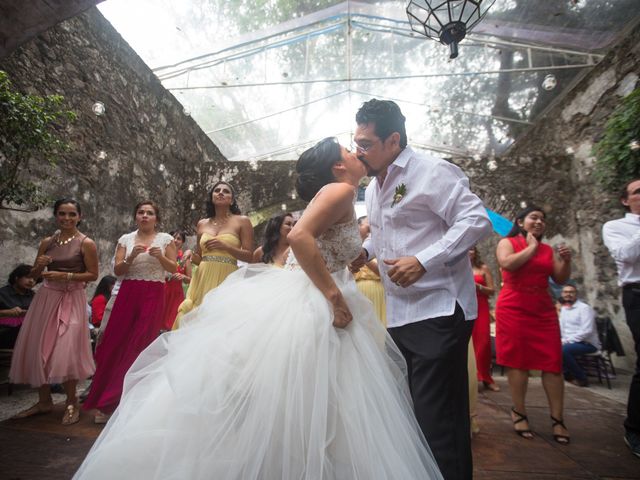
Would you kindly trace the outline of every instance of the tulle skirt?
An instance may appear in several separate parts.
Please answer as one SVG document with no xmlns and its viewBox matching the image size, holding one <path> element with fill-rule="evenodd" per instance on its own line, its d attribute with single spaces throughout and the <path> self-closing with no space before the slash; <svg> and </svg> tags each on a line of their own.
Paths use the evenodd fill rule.
<svg viewBox="0 0 640 480">
<path fill-rule="evenodd" d="M 358 291 L 348 271 L 333 274 L 355 318 L 345 330 L 332 327 L 332 308 L 302 270 L 289 271 L 258 264 L 238 271 L 206 296 L 201 306 L 184 317 L 181 329 L 163 335 L 142 353 L 126 375 L 123 399 L 74 478 L 99 479 L 236 479 L 240 480 L 327 479 L 423 479 L 442 478 L 413 414 L 403 358 L 377 318 L 370 303 Z"/>
</svg>

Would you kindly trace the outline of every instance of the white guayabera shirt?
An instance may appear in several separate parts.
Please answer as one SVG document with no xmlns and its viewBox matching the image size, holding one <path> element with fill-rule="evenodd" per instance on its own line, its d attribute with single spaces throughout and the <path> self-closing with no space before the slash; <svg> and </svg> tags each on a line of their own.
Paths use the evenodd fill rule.
<svg viewBox="0 0 640 480">
<path fill-rule="evenodd" d="M 476 293 L 468 251 L 491 232 L 491 225 L 482 201 L 470 191 L 468 179 L 457 166 L 436 157 L 419 154 L 407 146 L 388 168 L 386 178 L 381 188 L 377 179 L 372 180 L 366 191 L 365 198 L 372 234 L 363 246 L 369 253 L 369 258 L 377 257 L 386 296 L 388 327 L 396 327 L 423 320 L 453 314 L 456 302 L 460 304 L 466 319 L 471 320 L 477 317 Z M 414 255 L 427 271 L 417 282 L 406 288 L 395 285 L 387 275 L 389 267 L 382 260 Z M 402 198 L 394 200 L 397 191 L 403 191 Z"/>
<path fill-rule="evenodd" d="M 619 286 L 623 286 L 627 284 L 640 282 L 640 215 L 628 213 L 623 218 L 606 222 L 603 227 L 603 239 L 604 243 L 609 250 L 616 263 L 618 271 L 618 282 Z"/>
</svg>

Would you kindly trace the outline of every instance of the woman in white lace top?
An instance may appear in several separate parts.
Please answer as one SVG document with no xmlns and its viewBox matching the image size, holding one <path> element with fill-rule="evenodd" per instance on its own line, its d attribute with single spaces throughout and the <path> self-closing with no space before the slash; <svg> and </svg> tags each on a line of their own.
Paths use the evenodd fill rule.
<svg viewBox="0 0 640 480">
<path fill-rule="evenodd" d="M 175 273 L 177 267 L 176 260 L 176 248 L 171 235 L 155 231 L 160 218 L 160 212 L 156 204 L 149 200 L 136 205 L 134 216 L 138 229 L 120 237 L 116 251 L 114 273 L 123 278 L 102 341 L 96 349 L 95 357 L 97 366 L 89 394 L 83 405 L 85 409 L 98 409 L 95 419 L 96 423 L 104 423 L 108 415 L 114 411 L 120 401 L 125 373 L 139 355 L 158 335 L 161 328 L 164 299 L 165 272 Z"/>
<path fill-rule="evenodd" d="M 183 328 L 163 335 L 141 354 L 127 374 L 122 402 L 74 478 L 100 479 L 105 478 L 203 479 L 248 480 L 315 479 L 321 480 L 434 479 L 442 478 L 413 414 L 403 359 L 374 312 L 371 302 L 359 293 L 346 266 L 358 255 L 362 246 L 352 205 L 358 182 L 365 172 L 363 165 L 333 139 L 326 139 L 304 153 L 298 162 L 298 193 L 305 200 L 315 197 L 289 236 L 292 251 L 283 269 L 264 264 L 249 265 L 228 276 L 224 283 L 207 294 L 199 308 L 186 315 Z"/>
</svg>

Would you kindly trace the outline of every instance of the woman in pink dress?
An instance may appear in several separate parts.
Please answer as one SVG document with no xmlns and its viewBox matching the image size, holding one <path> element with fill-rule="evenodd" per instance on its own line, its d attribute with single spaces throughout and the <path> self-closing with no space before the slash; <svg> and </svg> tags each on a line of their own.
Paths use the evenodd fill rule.
<svg viewBox="0 0 640 480">
<path fill-rule="evenodd" d="M 526 412 L 525 400 L 530 370 L 542 370 L 542 383 L 550 406 L 553 436 L 558 443 L 568 444 L 570 440 L 563 418 L 564 380 L 562 374 L 562 354 L 560 328 L 556 308 L 549 292 L 548 280 L 550 276 L 559 284 L 563 284 L 570 277 L 571 263 L 571 251 L 565 246 L 560 246 L 556 256 L 551 247 L 541 241 L 546 228 L 545 212 L 540 208 L 532 206 L 526 208 L 517 215 L 511 232 L 499 242 L 497 249 L 497 259 L 503 274 L 503 285 L 496 304 L 496 336 L 497 364 L 507 367 L 507 376 L 513 404 L 511 416 L 516 433 L 526 439 L 533 439 Z"/>
<path fill-rule="evenodd" d="M 180 230 L 176 230 L 170 233 L 174 239 L 177 251 L 176 261 L 177 263 L 177 271 L 169 275 L 165 284 L 165 304 L 162 325 L 162 330 L 171 330 L 177 315 L 180 304 L 184 301 L 185 295 L 183 288 L 183 284 L 189 284 L 191 280 L 191 250 L 182 251 L 186 238 L 186 233 Z"/>
<path fill-rule="evenodd" d="M 95 356 L 97 367 L 91 386 L 90 392 L 83 405 L 84 409 L 99 409 L 94 419 L 95 423 L 105 423 L 108 417 L 118 406 L 122 392 L 124 375 L 138 356 L 160 333 L 164 303 L 164 290 L 165 272 L 176 272 L 176 248 L 171 234 L 156 232 L 156 226 L 160 219 L 159 209 L 154 202 L 144 201 L 135 206 L 134 215 L 138 229 L 119 238 L 116 252 L 114 272 L 118 277 L 123 277 L 102 341 L 97 347 Z"/>
<path fill-rule="evenodd" d="M 92 356 L 88 326 L 87 301 L 85 290 L 86 283 L 98 279 L 98 257 L 95 243 L 77 229 L 81 219 L 81 207 L 75 200 L 66 198 L 57 201 L 53 208 L 58 230 L 55 234 L 42 240 L 31 274 L 33 278 L 44 277 L 44 283 L 34 297 L 21 328 L 14 351 L 9 375 L 12 383 L 26 383 L 39 388 L 39 402 L 15 416 L 19 418 L 52 412 L 53 407 L 50 384 L 62 383 L 66 394 L 66 408 L 62 420 L 63 426 L 79 422 L 79 412 L 76 388 L 78 381 L 91 377 L 95 368 Z"/>
<path fill-rule="evenodd" d="M 472 338 L 476 361 L 477 375 L 478 381 L 481 381 L 487 389 L 498 392 L 500 390 L 499 386 L 495 383 L 491 375 L 491 348 L 489 299 L 495 292 L 493 278 L 489 268 L 481 259 L 478 251 L 475 246 L 469 253 L 470 260 L 471 260 L 476 288 L 476 294 L 478 306 L 478 315 L 475 321 L 472 333 Z"/>
</svg>

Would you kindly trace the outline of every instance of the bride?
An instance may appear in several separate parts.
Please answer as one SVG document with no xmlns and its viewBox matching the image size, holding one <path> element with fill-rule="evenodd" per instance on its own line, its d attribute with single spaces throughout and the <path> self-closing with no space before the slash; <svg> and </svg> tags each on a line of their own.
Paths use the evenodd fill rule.
<svg viewBox="0 0 640 480">
<path fill-rule="evenodd" d="M 208 294 L 200 307 L 183 318 L 184 328 L 161 336 L 138 357 L 126 376 L 122 401 L 74 477 L 90 479 L 285 479 L 438 479 L 442 478 L 413 414 L 402 356 L 378 320 L 370 302 L 359 293 L 346 265 L 360 253 L 361 245 L 353 204 L 358 182 L 365 174 L 365 166 L 331 137 L 304 152 L 297 163 L 297 189 L 301 198 L 312 201 L 288 237 L 292 252 L 283 270 L 255 264 L 234 273 L 219 287 Z"/>
</svg>

